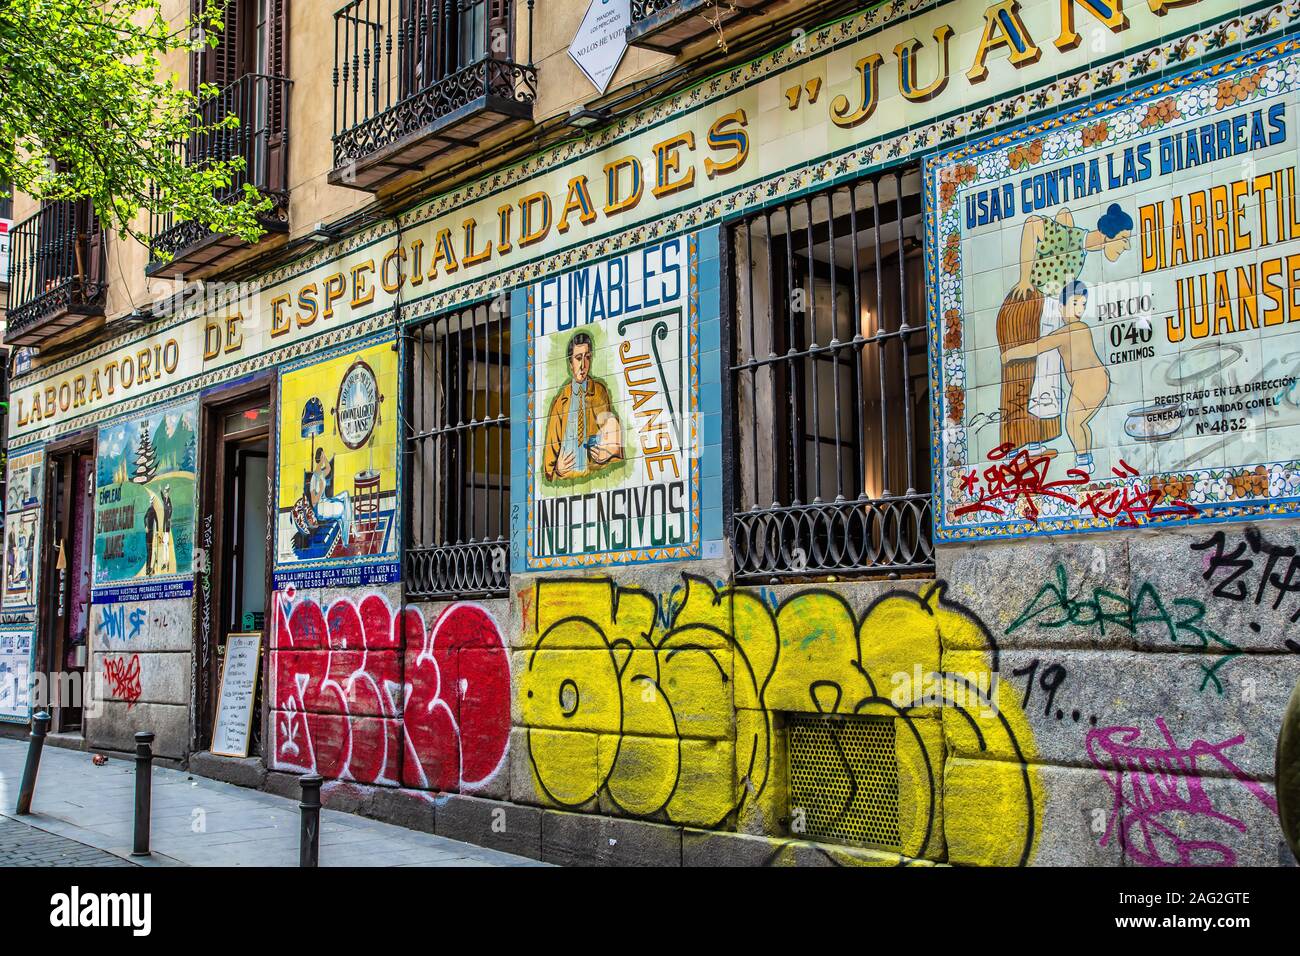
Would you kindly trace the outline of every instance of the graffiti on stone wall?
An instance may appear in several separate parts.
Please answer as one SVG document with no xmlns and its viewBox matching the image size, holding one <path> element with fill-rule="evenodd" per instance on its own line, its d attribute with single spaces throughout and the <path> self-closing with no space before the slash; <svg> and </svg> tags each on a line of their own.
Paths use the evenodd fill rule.
<svg viewBox="0 0 1300 956">
<path fill-rule="evenodd" d="M 1222 841 L 1204 838 L 1216 825 L 1247 833 L 1247 823 L 1217 806 L 1198 773 L 1218 771 L 1226 773 L 1276 815 L 1277 801 L 1269 791 L 1235 764 L 1226 751 L 1245 742 L 1244 733 L 1215 744 L 1199 738 L 1185 746 L 1179 746 L 1164 717 L 1154 719 L 1163 740 L 1155 742 L 1144 741 L 1142 729 L 1129 726 L 1113 726 L 1089 730 L 1086 740 L 1087 755 L 1113 793 L 1114 801 L 1101 842 L 1102 847 L 1117 839 L 1130 861 L 1147 866 L 1233 866 L 1237 854 Z M 1197 821 L 1194 830 L 1187 827 L 1192 820 Z"/>
<path fill-rule="evenodd" d="M 1216 657 L 1212 664 L 1201 664 L 1200 691 L 1211 687 L 1221 696 L 1224 691 L 1219 672 L 1230 660 L 1242 652 L 1235 643 L 1219 634 L 1204 622 L 1206 611 L 1205 602 L 1193 597 L 1163 597 L 1157 587 L 1149 581 L 1140 582 L 1133 598 L 1100 584 L 1088 587 L 1086 582 L 1071 589 L 1068 570 L 1058 563 L 1053 573 L 1005 631 L 1009 635 L 1030 626 L 1049 631 L 1069 626 L 1091 632 L 1100 637 L 1116 632 L 1132 637 L 1146 624 L 1154 625 L 1167 635 L 1172 645 L 1211 652 Z"/>
<path fill-rule="evenodd" d="M 998 619 L 1004 670 L 1018 692 L 1043 764 L 1089 767 L 1103 791 L 1091 810 L 1092 850 L 1111 850 L 1109 861 L 1152 866 L 1222 866 L 1265 861 L 1276 811 L 1271 785 L 1273 708 L 1298 674 L 1290 645 L 1295 546 L 1284 531 L 1271 540 L 1257 528 L 1228 529 L 1198 536 L 1136 538 L 1115 546 L 1053 544 L 991 559 L 976 549 L 956 560 L 952 571 L 977 613 Z M 1068 780 L 1071 770 L 1043 772 L 1058 816 L 1071 801 L 1065 782 L 1058 800 L 1053 780 Z M 1070 844 L 1053 824 L 1054 844 Z M 1002 702 L 1013 695 L 1004 685 Z"/>
<path fill-rule="evenodd" d="M 459 603 L 446 608 L 427 631 L 417 610 L 394 613 L 386 599 L 374 593 L 356 602 L 342 597 L 325 609 L 313 600 L 297 597 L 292 588 L 277 596 L 275 645 L 272 654 L 272 762 L 277 769 L 319 773 L 330 778 L 372 784 L 442 790 L 475 790 L 493 777 L 504 763 L 510 724 L 510 669 L 505 643 L 493 617 L 477 604 Z"/>
<path fill-rule="evenodd" d="M 446 791 L 473 791 L 492 779 L 504 764 L 509 739 L 511 678 L 506 644 L 493 616 L 479 605 L 460 602 L 445 609 L 417 642 L 408 641 L 405 660 L 404 759 L 402 779 L 405 785 Z"/>
<path fill-rule="evenodd" d="M 979 687 L 995 688 L 1000 656 L 994 639 L 974 615 L 944 597 L 945 585 L 933 585 L 920 595 L 900 590 L 881 597 L 860 615 L 834 590 L 806 590 L 770 604 L 753 589 L 715 587 L 705 579 L 684 575 L 684 584 L 663 600 L 646 591 L 594 578 L 540 581 L 521 596 L 529 645 L 517 690 L 536 787 L 547 803 L 578 808 L 598 799 L 603 808 L 678 824 L 716 828 L 732 818 L 784 814 L 774 723 L 779 712 L 895 716 L 901 725 L 895 741 L 900 785 L 900 851 L 909 856 L 932 855 L 945 844 L 958 858 L 1016 865 L 1031 860 L 1041 828 L 1042 794 L 1030 765 L 1034 746 L 1027 720 L 1012 696 L 983 696 Z M 945 750 L 981 758 L 954 765 L 945 765 Z M 913 688 L 904 687 L 919 662 L 924 680 Z M 939 706 L 926 705 L 937 683 Z"/>
<path fill-rule="evenodd" d="M 1273 611 L 1280 611 L 1284 603 L 1288 603 L 1289 623 L 1300 621 L 1300 600 L 1295 600 L 1293 609 L 1290 602 L 1300 591 L 1300 554 L 1294 545 L 1285 546 L 1268 542 L 1258 528 L 1246 528 L 1234 547 L 1229 547 L 1225 531 L 1217 531 L 1204 540 L 1192 543 L 1191 550 L 1204 553 L 1203 579 L 1215 585 L 1211 594 L 1216 598 L 1239 603 L 1251 602 L 1258 608 L 1267 599 Z M 1284 634 L 1281 644 L 1293 652 L 1300 653 L 1300 642 Z M 1257 620 L 1247 625 L 1256 634 L 1263 628 Z M 1257 569 L 1256 561 L 1262 562 Z"/>
<path fill-rule="evenodd" d="M 139 637 L 142 628 L 148 618 L 148 612 L 145 606 L 137 605 L 128 609 L 126 604 L 99 605 L 95 628 L 96 637 L 105 641 L 128 641 Z"/>
<path fill-rule="evenodd" d="M 134 654 L 129 657 L 121 656 L 104 658 L 103 669 L 106 688 L 109 698 L 126 702 L 128 711 L 142 698 L 141 661 L 139 654 Z"/>
<path fill-rule="evenodd" d="M 272 657 L 272 758 L 275 768 L 319 773 L 327 777 L 396 786 L 400 773 L 397 717 L 400 711 L 399 629 L 402 625 L 383 598 L 373 594 L 356 603 L 342 598 L 325 610 L 317 602 L 296 598 L 292 590 L 277 598 L 275 648 Z"/>
</svg>

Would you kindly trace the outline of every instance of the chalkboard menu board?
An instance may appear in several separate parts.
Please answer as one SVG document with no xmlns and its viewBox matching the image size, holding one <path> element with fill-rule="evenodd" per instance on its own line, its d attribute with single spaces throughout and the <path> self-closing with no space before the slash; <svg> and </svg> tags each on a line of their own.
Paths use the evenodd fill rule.
<svg viewBox="0 0 1300 956">
<path fill-rule="evenodd" d="M 214 755 L 237 757 L 248 757 L 259 664 L 262 635 L 258 633 L 238 633 L 228 635 L 215 723 L 210 751 Z"/>
</svg>

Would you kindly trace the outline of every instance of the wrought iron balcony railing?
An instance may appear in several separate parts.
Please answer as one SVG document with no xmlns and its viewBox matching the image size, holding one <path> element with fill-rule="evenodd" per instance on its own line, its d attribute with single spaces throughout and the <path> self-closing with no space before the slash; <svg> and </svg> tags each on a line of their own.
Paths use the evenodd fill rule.
<svg viewBox="0 0 1300 956">
<path fill-rule="evenodd" d="M 371 191 L 390 178 L 419 168 L 428 160 L 477 145 L 481 139 L 515 125 L 531 124 L 538 83 L 531 62 L 533 0 L 527 0 L 527 65 L 515 61 L 516 39 L 512 0 L 353 0 L 335 14 L 334 123 L 332 182 Z"/>
<path fill-rule="evenodd" d="M 106 239 L 89 199 L 46 202 L 37 213 L 14 226 L 11 232 L 8 311 L 4 342 L 10 345 L 39 347 L 72 337 L 89 317 L 103 317 L 106 292 Z"/>
<path fill-rule="evenodd" d="M 242 196 L 246 184 L 272 199 L 273 205 L 261 224 L 270 231 L 287 232 L 288 208 L 288 100 L 290 82 L 287 78 L 248 73 L 220 91 L 216 96 L 202 102 L 196 110 L 196 127 L 203 129 L 173 147 L 188 167 L 242 159 L 244 164 L 216 194 L 220 201 L 233 201 Z M 244 244 L 240 238 L 215 234 L 197 222 L 178 220 L 170 211 L 151 217 L 150 274 L 161 275 L 206 266 Z M 238 126 L 215 129 L 210 128 L 230 114 L 239 118 Z"/>
<path fill-rule="evenodd" d="M 718 34 L 726 24 L 741 18 L 762 12 L 764 8 L 776 5 L 773 0 L 631 0 L 630 19 L 627 35 L 629 44 L 675 53 L 685 46 L 710 34 Z"/>
</svg>

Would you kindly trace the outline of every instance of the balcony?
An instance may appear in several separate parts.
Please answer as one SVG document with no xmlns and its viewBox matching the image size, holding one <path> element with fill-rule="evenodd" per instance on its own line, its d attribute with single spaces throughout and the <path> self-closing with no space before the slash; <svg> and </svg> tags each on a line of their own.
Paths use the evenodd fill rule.
<svg viewBox="0 0 1300 956">
<path fill-rule="evenodd" d="M 103 324 L 107 284 L 105 235 L 88 199 L 47 202 L 37 213 L 15 226 L 11 233 L 8 312 L 4 340 L 5 345 L 39 348 L 57 345 Z"/>
<path fill-rule="evenodd" d="M 765 8 L 776 6 L 771 0 L 631 0 L 631 23 L 627 30 L 627 40 L 630 45 L 676 54 L 684 47 L 711 34 L 716 35 L 720 29 L 733 22 L 762 12 Z"/>
<path fill-rule="evenodd" d="M 198 166 L 242 158 L 245 166 L 232 175 L 231 182 L 216 193 L 219 200 L 232 202 L 241 197 L 247 183 L 272 200 L 273 208 L 259 219 L 267 233 L 288 233 L 287 109 L 290 80 L 250 72 L 198 106 L 195 126 L 206 129 L 233 113 L 239 120 L 238 127 L 206 130 L 173 147 L 187 166 Z M 237 236 L 215 233 L 197 222 L 177 220 L 171 212 L 151 215 L 149 275 L 170 277 L 208 268 L 233 251 L 249 245 Z"/>
<path fill-rule="evenodd" d="M 528 2 L 527 42 L 529 66 L 515 62 L 514 0 L 353 0 L 335 14 L 334 125 L 331 183 L 373 192 L 393 178 L 422 169 L 430 161 L 450 158 L 476 148 L 484 139 L 530 126 L 537 89 L 536 74 L 532 66 L 532 0 Z"/>
</svg>

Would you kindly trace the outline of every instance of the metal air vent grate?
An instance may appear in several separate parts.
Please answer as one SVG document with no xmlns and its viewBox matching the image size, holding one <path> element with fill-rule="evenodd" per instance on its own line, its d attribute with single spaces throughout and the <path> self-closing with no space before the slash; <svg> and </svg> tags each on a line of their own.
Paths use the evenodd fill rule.
<svg viewBox="0 0 1300 956">
<path fill-rule="evenodd" d="M 825 717 L 817 715 L 787 714 L 789 745 L 789 793 L 792 830 L 796 835 L 899 849 L 898 771 L 895 749 L 895 721 L 888 717 Z"/>
</svg>

